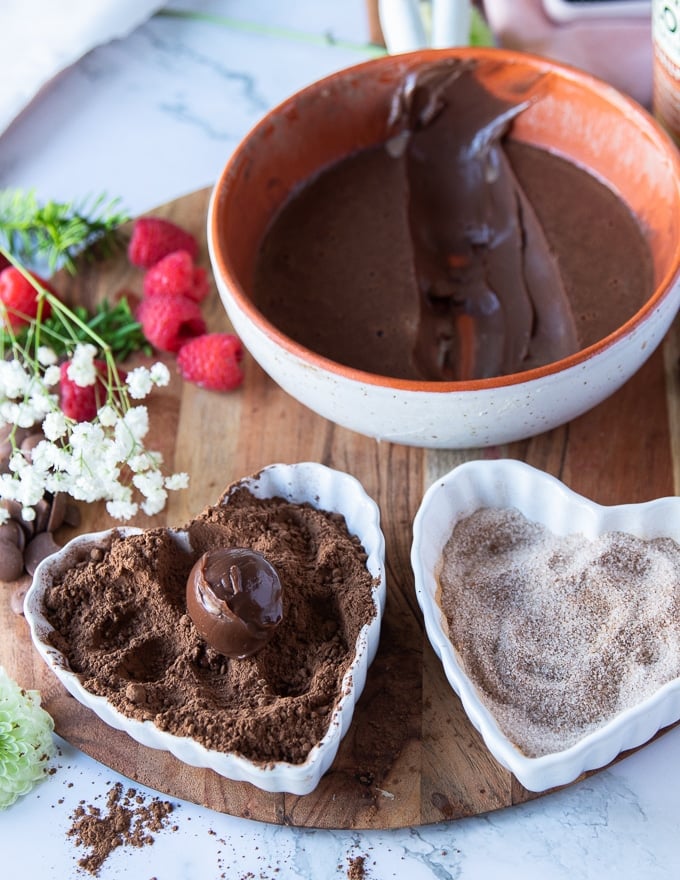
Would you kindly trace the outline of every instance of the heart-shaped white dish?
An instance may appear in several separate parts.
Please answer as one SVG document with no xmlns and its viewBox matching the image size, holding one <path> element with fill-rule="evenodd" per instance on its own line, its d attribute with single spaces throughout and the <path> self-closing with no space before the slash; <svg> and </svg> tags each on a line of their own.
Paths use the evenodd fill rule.
<svg viewBox="0 0 680 880">
<path fill-rule="evenodd" d="M 566 747 L 530 757 L 512 741 L 481 684 L 475 680 L 450 639 L 448 621 L 442 606 L 442 554 L 456 524 L 483 508 L 516 509 L 529 521 L 543 525 L 554 536 L 581 535 L 584 544 L 610 532 L 621 532 L 648 541 L 658 538 L 670 538 L 680 544 L 680 498 L 663 498 L 646 503 L 605 507 L 573 492 L 556 479 L 519 461 L 509 460 L 484 460 L 465 463 L 434 483 L 425 494 L 414 522 L 411 560 L 415 576 L 416 595 L 423 613 L 428 638 L 442 662 L 448 681 L 460 698 L 468 717 L 481 734 L 491 754 L 527 788 L 537 792 L 571 782 L 586 771 L 607 765 L 622 751 L 645 743 L 660 729 L 680 719 L 680 678 L 675 676 L 639 702 L 615 713 Z M 680 619 L 673 622 L 676 632 L 680 630 Z M 673 589 L 680 595 L 680 584 Z"/>
<path fill-rule="evenodd" d="M 93 546 L 105 546 L 114 530 L 126 535 L 139 533 L 139 529 L 120 529 L 81 535 L 39 565 L 25 600 L 24 609 L 35 647 L 53 672 L 68 691 L 109 725 L 126 732 L 136 741 L 148 747 L 165 750 L 189 765 L 211 769 L 230 780 L 249 782 L 266 791 L 304 795 L 312 791 L 333 762 L 342 739 L 350 725 L 356 703 L 364 687 L 368 668 L 377 651 L 386 592 L 384 573 L 384 538 L 381 530 L 378 507 L 354 477 L 313 462 L 290 464 L 274 464 L 230 487 L 224 502 L 228 505 L 230 496 L 237 488 L 246 487 L 255 498 L 279 497 L 295 503 L 308 503 L 315 508 L 343 514 L 350 533 L 358 537 L 367 555 L 366 568 L 374 580 L 375 616 L 360 629 L 356 642 L 354 658 L 343 677 L 338 700 L 331 714 L 325 735 L 313 747 L 303 763 L 257 762 L 235 752 L 222 752 L 207 748 L 197 740 L 161 729 L 150 720 L 139 720 L 125 715 L 104 697 L 88 691 L 77 674 L 72 671 L 64 654 L 53 646 L 49 637 L 53 629 L 44 612 L 45 593 L 55 577 L 80 560 L 87 559 Z M 170 533 L 186 546 L 187 534 L 179 529 Z"/>
</svg>

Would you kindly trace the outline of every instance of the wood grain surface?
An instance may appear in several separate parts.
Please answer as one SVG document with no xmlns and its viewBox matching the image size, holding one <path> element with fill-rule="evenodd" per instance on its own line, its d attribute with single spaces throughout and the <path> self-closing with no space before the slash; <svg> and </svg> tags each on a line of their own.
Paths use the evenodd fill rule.
<svg viewBox="0 0 680 880">
<path fill-rule="evenodd" d="M 378 442 L 339 427 L 313 414 L 278 388 L 247 355 L 244 386 L 234 394 L 214 394 L 182 382 L 175 373 L 172 357 L 165 358 L 174 376 L 169 387 L 148 398 L 152 428 L 148 445 L 162 450 L 168 470 L 187 471 L 191 477 L 189 490 L 172 494 L 166 511 L 152 518 L 140 518 L 132 524 L 181 526 L 216 499 L 229 483 L 270 463 L 314 460 L 354 474 L 379 504 L 385 536 L 388 600 L 379 649 L 352 724 L 333 765 L 314 792 L 304 797 L 265 793 L 246 783 L 233 783 L 210 771 L 188 767 L 167 753 L 149 749 L 107 726 L 66 692 L 33 649 L 26 620 L 10 611 L 10 596 L 21 584 L 0 584 L 0 662 L 22 686 L 38 688 L 60 736 L 109 767 L 142 784 L 222 812 L 279 824 L 342 829 L 418 826 L 510 807 L 534 797 L 491 757 L 466 716 L 424 634 L 409 561 L 412 521 L 425 489 L 440 475 L 463 461 L 483 457 L 509 457 L 523 460 L 560 478 L 573 489 L 603 504 L 643 501 L 676 493 L 678 478 L 680 415 L 678 380 L 679 334 L 674 327 L 664 344 L 632 380 L 608 401 L 566 426 L 528 440 L 484 450 L 432 451 Z M 62 278 L 58 286 L 76 301 L 89 304 L 124 290 L 140 295 L 143 277 L 122 255 L 84 268 L 76 279 Z M 202 241 L 201 264 L 208 266 L 205 231 L 208 190 L 190 194 L 153 212 L 177 220 Z M 114 526 L 100 505 L 83 506 L 79 533 Z M 230 328 L 214 288 L 204 307 L 210 330 Z M 64 529 L 56 535 L 61 544 L 75 533 Z"/>
</svg>

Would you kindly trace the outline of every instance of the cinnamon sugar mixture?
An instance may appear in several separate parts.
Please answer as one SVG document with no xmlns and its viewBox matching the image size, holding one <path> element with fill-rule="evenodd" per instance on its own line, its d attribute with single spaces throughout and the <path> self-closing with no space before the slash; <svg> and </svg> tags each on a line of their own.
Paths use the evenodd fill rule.
<svg viewBox="0 0 680 880">
<path fill-rule="evenodd" d="M 116 537 L 109 548 L 98 550 L 66 572 L 47 592 L 45 614 L 56 630 L 52 639 L 89 691 L 104 696 L 126 716 L 152 720 L 158 727 L 177 735 L 191 737 L 211 749 L 237 752 L 254 761 L 301 763 L 327 731 L 329 718 L 339 698 L 342 678 L 353 659 L 358 631 L 374 616 L 373 579 L 365 566 L 366 554 L 357 538 L 349 534 L 342 516 L 280 499 L 259 500 L 241 488 L 225 504 L 209 507 L 188 526 L 192 550 L 180 545 L 168 530 L 157 528 L 129 538 Z M 187 577 L 196 559 L 208 549 L 225 546 L 247 547 L 262 552 L 277 569 L 283 586 L 284 618 L 272 640 L 256 655 L 242 660 L 230 660 L 204 643 L 186 612 L 185 591 Z"/>
<path fill-rule="evenodd" d="M 513 509 L 481 509 L 457 524 L 445 548 L 440 569 L 441 604 L 448 622 L 450 638 L 473 682 L 505 735 L 531 758 L 564 749 L 627 708 L 642 701 L 680 674 L 680 546 L 670 538 L 643 540 L 622 532 L 609 532 L 592 541 L 579 534 L 558 537 Z"/>
</svg>

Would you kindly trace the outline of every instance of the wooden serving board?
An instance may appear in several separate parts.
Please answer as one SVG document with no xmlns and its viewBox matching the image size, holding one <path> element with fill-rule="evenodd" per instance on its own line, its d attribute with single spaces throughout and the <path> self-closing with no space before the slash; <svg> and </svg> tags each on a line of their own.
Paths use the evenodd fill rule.
<svg viewBox="0 0 680 880">
<path fill-rule="evenodd" d="M 61 736 L 107 766 L 158 791 L 234 815 L 294 826 L 333 828 L 390 828 L 435 823 L 508 807 L 534 797 L 491 757 L 448 684 L 426 637 L 414 591 L 410 563 L 411 523 L 426 488 L 439 476 L 465 460 L 482 457 L 509 457 L 523 460 L 562 479 L 569 487 L 603 504 L 643 501 L 675 493 L 678 484 L 680 421 L 678 374 L 680 335 L 674 327 L 663 346 L 623 389 L 591 412 L 565 426 L 529 440 L 484 450 L 434 451 L 376 442 L 318 417 L 281 391 L 247 355 L 243 388 L 231 394 L 209 393 L 179 380 L 170 357 L 166 359 L 174 375 L 170 386 L 148 398 L 152 428 L 149 445 L 164 452 L 167 470 L 187 471 L 192 476 L 189 490 L 173 494 L 163 514 L 133 524 L 182 526 L 218 497 L 227 484 L 274 462 L 313 460 L 354 474 L 380 506 L 385 537 L 388 600 L 379 650 L 349 732 L 332 767 L 311 795 L 267 794 L 246 783 L 233 783 L 212 772 L 188 767 L 167 753 L 149 749 L 107 726 L 66 692 L 33 649 L 26 621 L 10 611 L 10 597 L 17 585 L 0 585 L 0 662 L 23 687 L 38 688 Z M 141 294 L 142 276 L 122 254 L 59 283 L 75 300 L 88 304 L 124 289 Z M 206 189 L 182 198 L 152 213 L 170 217 L 195 233 L 202 243 L 201 264 L 209 266 L 204 232 L 209 193 Z M 114 524 L 100 505 L 83 506 L 79 533 L 109 527 Z M 204 307 L 210 330 L 230 328 L 214 288 Z M 56 538 L 64 543 L 73 534 L 63 530 Z"/>
</svg>

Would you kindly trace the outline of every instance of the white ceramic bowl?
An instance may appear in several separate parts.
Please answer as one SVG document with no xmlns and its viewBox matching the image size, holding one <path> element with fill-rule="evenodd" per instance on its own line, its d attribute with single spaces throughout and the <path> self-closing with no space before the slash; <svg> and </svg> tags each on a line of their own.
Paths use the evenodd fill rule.
<svg viewBox="0 0 680 880">
<path fill-rule="evenodd" d="M 471 722 L 480 732 L 488 749 L 501 764 L 512 772 L 527 789 L 541 791 L 571 782 L 584 772 L 607 765 L 621 752 L 645 743 L 660 729 L 680 719 L 680 678 L 670 681 L 645 700 L 619 714 L 563 751 L 528 758 L 505 736 L 473 680 L 467 675 L 457 652 L 449 639 L 447 622 L 440 605 L 438 572 L 443 549 L 456 523 L 482 507 L 516 508 L 529 520 L 543 524 L 556 535 L 579 533 L 591 539 L 607 531 L 624 531 L 641 538 L 671 537 L 680 544 L 680 498 L 665 498 L 646 503 L 607 507 L 598 505 L 573 492 L 558 480 L 521 462 L 510 460 L 468 462 L 459 466 L 428 488 L 414 521 L 412 556 L 417 598 L 423 613 L 427 635 L 444 668 L 448 681 L 458 695 Z"/>
<path fill-rule="evenodd" d="M 112 706 L 104 697 L 90 693 L 83 686 L 79 676 L 70 670 L 65 657 L 49 644 L 48 637 L 52 628 L 43 613 L 43 596 L 54 577 L 80 559 L 88 558 L 90 547 L 106 540 L 112 530 L 81 535 L 39 565 L 25 600 L 25 612 L 35 647 L 65 688 L 80 702 L 89 708 L 106 723 L 129 734 L 134 740 L 148 747 L 165 750 L 189 765 L 211 769 L 229 779 L 248 782 L 268 792 L 288 792 L 301 796 L 312 791 L 334 760 L 342 738 L 349 728 L 356 703 L 364 687 L 368 668 L 377 650 L 385 601 L 384 556 L 384 538 L 380 527 L 378 507 L 354 477 L 315 463 L 300 463 L 292 465 L 278 464 L 269 466 L 253 477 L 245 478 L 236 485 L 247 486 L 256 498 L 279 496 L 296 503 L 308 502 L 318 508 L 343 514 L 350 532 L 359 537 L 368 555 L 366 567 L 376 581 L 374 595 L 376 615 L 360 632 L 357 640 L 354 660 L 344 676 L 341 689 L 342 696 L 332 714 L 326 734 L 312 749 L 304 763 L 298 765 L 282 762 L 264 765 L 251 761 L 240 755 L 209 750 L 195 740 L 174 735 L 159 729 L 151 722 L 128 718 Z M 123 534 L 139 533 L 139 529 L 121 528 Z M 177 540 L 186 542 L 186 533 L 176 531 Z"/>
<path fill-rule="evenodd" d="M 447 448 L 482 447 L 535 435 L 567 422 L 603 401 L 633 375 L 659 344 L 680 306 L 680 158 L 670 138 L 640 106 L 591 76 L 543 58 L 504 50 L 472 48 L 420 52 L 379 58 L 334 74 L 306 88 L 267 114 L 234 152 L 215 185 L 209 209 L 208 244 L 218 290 L 234 328 L 258 363 L 283 389 L 317 413 L 345 427 L 376 438 L 416 446 Z M 267 226 L 290 192 L 323 167 L 359 149 L 385 141 L 389 104 L 397 84 L 414 65 L 444 56 L 472 57 L 496 61 L 524 77 L 546 72 L 545 94 L 518 117 L 513 126 L 513 138 L 556 153 L 589 170 L 619 194 L 637 216 L 652 250 L 657 287 L 640 311 L 606 338 L 571 356 L 540 368 L 503 377 L 463 382 L 425 382 L 401 380 L 355 370 L 326 359 L 292 340 L 267 320 L 252 303 L 251 288 L 256 254 Z"/>
</svg>

